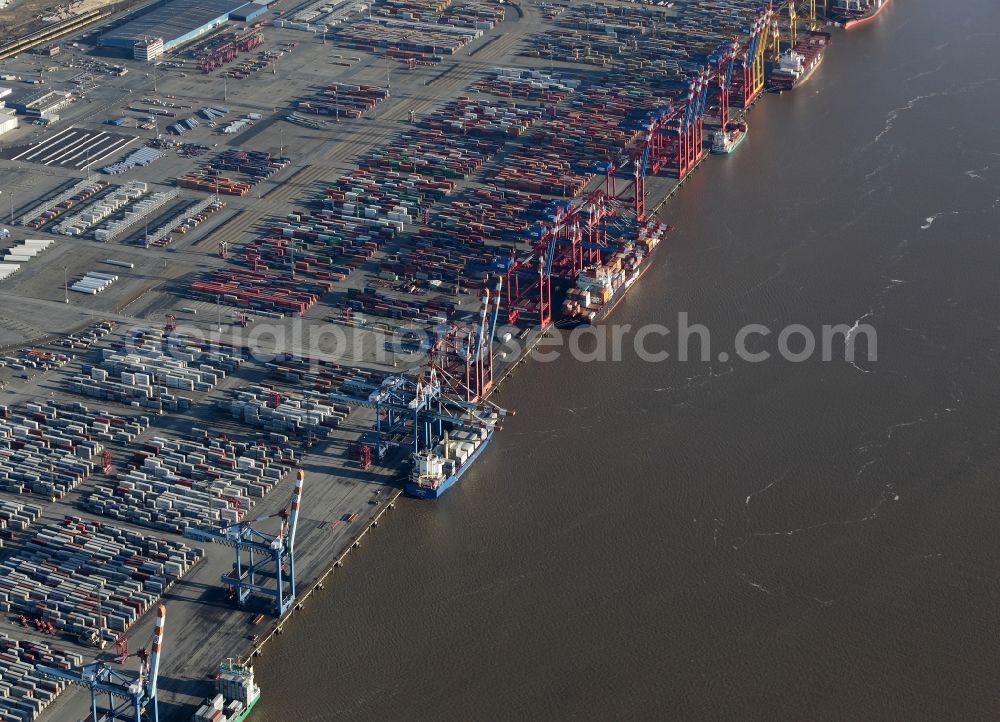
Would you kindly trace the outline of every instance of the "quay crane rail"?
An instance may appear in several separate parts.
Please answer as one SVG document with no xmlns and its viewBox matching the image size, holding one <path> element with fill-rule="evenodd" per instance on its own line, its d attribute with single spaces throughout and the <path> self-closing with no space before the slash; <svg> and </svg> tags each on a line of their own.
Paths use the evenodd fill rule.
<svg viewBox="0 0 1000 722">
<path fill-rule="evenodd" d="M 132 655 L 115 658 L 114 662 L 121 663 L 130 656 L 140 658 L 140 668 L 138 672 L 114 669 L 110 661 L 102 660 L 66 670 L 37 664 L 36 671 L 42 677 L 57 681 L 80 685 L 89 688 L 91 700 L 90 722 L 113 722 L 120 719 L 124 722 L 142 722 L 144 716 L 153 722 L 159 722 L 157 694 L 158 674 L 165 627 L 165 605 L 158 606 L 156 621 L 149 650 L 142 648 Z M 107 694 L 107 716 L 98 716 L 98 694 Z"/>
<path fill-rule="evenodd" d="M 254 593 L 274 600 L 273 612 L 279 617 L 285 614 L 296 601 L 295 580 L 294 544 L 304 482 L 304 472 L 298 470 L 289 508 L 251 520 L 243 520 L 218 529 L 187 527 L 183 536 L 199 541 L 209 541 L 233 547 L 235 551 L 235 561 L 231 572 L 221 576 L 221 582 L 233 590 L 236 603 L 242 607 Z M 277 535 L 257 530 L 251 525 L 273 518 L 281 518 L 281 525 Z M 275 580 L 273 587 L 267 581 L 271 579 Z"/>
</svg>

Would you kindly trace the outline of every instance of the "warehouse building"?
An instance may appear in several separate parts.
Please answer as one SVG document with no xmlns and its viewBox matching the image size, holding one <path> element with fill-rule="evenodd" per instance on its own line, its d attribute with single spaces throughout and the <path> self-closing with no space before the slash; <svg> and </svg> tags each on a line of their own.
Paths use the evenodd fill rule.
<svg viewBox="0 0 1000 722">
<path fill-rule="evenodd" d="M 36 92 L 29 95 L 10 100 L 6 103 L 9 107 L 24 115 L 36 117 L 50 117 L 57 111 L 67 106 L 71 101 L 71 94 L 63 91 L 48 91 L 40 94 Z"/>
<path fill-rule="evenodd" d="M 230 15 L 231 20 L 243 22 L 250 22 L 264 14 L 268 9 L 266 5 L 259 3 L 254 2 L 248 3 L 233 11 Z"/>
<path fill-rule="evenodd" d="M 230 13 L 246 4 L 246 0 L 171 0 L 102 35 L 98 43 L 105 47 L 119 48 L 140 59 L 150 60 L 163 53 L 169 52 L 210 32 L 228 21 Z"/>
<path fill-rule="evenodd" d="M 12 110 L 0 110 L 0 136 L 18 127 L 18 121 Z"/>
</svg>

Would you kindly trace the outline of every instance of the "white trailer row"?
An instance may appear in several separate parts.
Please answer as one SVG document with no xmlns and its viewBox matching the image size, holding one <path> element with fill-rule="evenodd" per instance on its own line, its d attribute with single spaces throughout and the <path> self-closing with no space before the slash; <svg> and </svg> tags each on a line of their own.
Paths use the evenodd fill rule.
<svg viewBox="0 0 1000 722">
<path fill-rule="evenodd" d="M 55 241 L 48 239 L 26 239 L 6 250 L 4 255 L 0 261 L 0 282 L 18 272 L 22 266 L 50 247 Z"/>
<path fill-rule="evenodd" d="M 77 292 L 91 295 L 95 295 L 105 290 L 120 278 L 117 275 L 91 271 L 84 275 L 80 280 L 75 282 L 70 286 L 70 290 Z"/>
</svg>

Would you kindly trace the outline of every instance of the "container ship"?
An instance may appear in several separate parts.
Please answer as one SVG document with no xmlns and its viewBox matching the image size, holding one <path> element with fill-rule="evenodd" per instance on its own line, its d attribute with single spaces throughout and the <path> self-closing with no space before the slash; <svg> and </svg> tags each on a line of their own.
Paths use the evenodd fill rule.
<svg viewBox="0 0 1000 722">
<path fill-rule="evenodd" d="M 192 722 L 244 722 L 261 697 L 260 688 L 254 683 L 254 672 L 252 667 L 235 664 L 231 662 L 222 663 L 216 676 L 216 693 L 214 697 L 205 701 L 192 718 Z"/>
<path fill-rule="evenodd" d="M 640 226 L 637 240 L 626 242 L 620 250 L 612 252 L 606 260 L 586 267 L 577 277 L 576 286 L 570 289 L 562 306 L 562 317 L 557 325 L 565 327 L 586 323 L 596 323 L 602 321 L 610 314 L 632 286 L 648 269 L 652 262 L 654 254 L 661 241 L 671 229 L 668 225 L 655 222 L 650 222 Z"/>
<path fill-rule="evenodd" d="M 744 121 L 738 121 L 727 124 L 727 128 L 715 131 L 711 149 L 713 153 L 726 155 L 734 152 L 745 139 L 748 133 L 748 124 Z"/>
<path fill-rule="evenodd" d="M 493 439 L 498 416 L 495 412 L 485 412 L 484 416 L 477 417 L 476 421 L 453 429 L 445 433 L 440 442 L 432 449 L 424 449 L 413 454 L 410 476 L 404 488 L 408 495 L 424 499 L 436 499 L 456 483 L 472 465 Z"/>
<path fill-rule="evenodd" d="M 826 49 L 831 41 L 831 34 L 823 32 L 812 32 L 804 39 L 797 42 L 794 47 L 784 52 L 770 74 L 770 82 L 775 89 L 780 91 L 791 90 L 800 86 L 809 79 L 821 63 Z"/>
<path fill-rule="evenodd" d="M 892 0 L 835 0 L 831 9 L 832 16 L 842 23 L 845 29 L 867 22 L 878 16 Z"/>
</svg>

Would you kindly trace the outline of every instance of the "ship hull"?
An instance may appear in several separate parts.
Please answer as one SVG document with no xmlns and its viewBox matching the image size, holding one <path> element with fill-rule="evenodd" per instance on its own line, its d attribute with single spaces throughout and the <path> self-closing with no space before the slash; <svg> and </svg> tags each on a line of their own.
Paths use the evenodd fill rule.
<svg viewBox="0 0 1000 722">
<path fill-rule="evenodd" d="M 614 310 L 627 294 L 633 285 L 642 277 L 652 264 L 653 259 L 659 246 L 658 245 L 643 259 L 632 278 L 617 289 L 608 300 L 597 312 L 592 323 L 597 323 L 606 319 Z"/>
<path fill-rule="evenodd" d="M 626 295 L 633 285 L 640 280 L 652 264 L 657 252 L 662 244 L 662 240 L 652 246 L 629 278 L 611 294 L 607 302 L 603 304 L 595 311 L 592 306 L 586 307 L 586 312 L 568 312 L 554 323 L 556 327 L 562 329 L 571 329 L 583 325 L 591 325 L 602 321 L 608 317 Z M 666 231 L 672 230 L 672 226 L 665 226 Z M 588 315 L 593 312 L 593 316 Z"/>
<path fill-rule="evenodd" d="M 734 141 L 726 148 L 713 146 L 711 152 L 720 155 L 729 155 L 736 151 L 746 138 L 749 133 L 746 131 L 742 131 Z"/>
<path fill-rule="evenodd" d="M 464 473 L 469 469 L 492 440 L 495 432 L 491 430 L 487 436 L 455 474 L 448 476 L 435 490 L 420 486 L 410 481 L 406 482 L 404 489 L 409 496 L 421 499 L 436 499 L 442 495 L 461 478 Z"/>
<path fill-rule="evenodd" d="M 792 72 L 782 69 L 780 65 L 772 71 L 770 78 L 771 87 L 779 92 L 783 92 L 797 88 L 806 83 L 813 75 L 823 61 L 825 52 L 831 43 L 832 39 L 829 33 L 814 31 L 806 38 L 796 44 L 792 51 L 803 58 L 803 71 L 797 75 Z"/>
<path fill-rule="evenodd" d="M 787 91 L 796 89 L 806 83 L 813 75 L 822 63 L 824 55 L 821 52 L 815 59 L 799 77 L 793 79 L 780 76 L 772 76 L 772 83 L 775 88 L 780 91 Z"/>
<path fill-rule="evenodd" d="M 250 714 L 261 697 L 259 691 L 254 698 L 251 700 L 246 709 L 241 713 L 232 719 L 231 722 L 244 722 Z"/>
<path fill-rule="evenodd" d="M 881 4 L 864 15 L 851 17 L 844 20 L 842 25 L 846 30 L 868 22 L 874 19 L 890 4 L 891 0 L 883 0 Z"/>
</svg>

